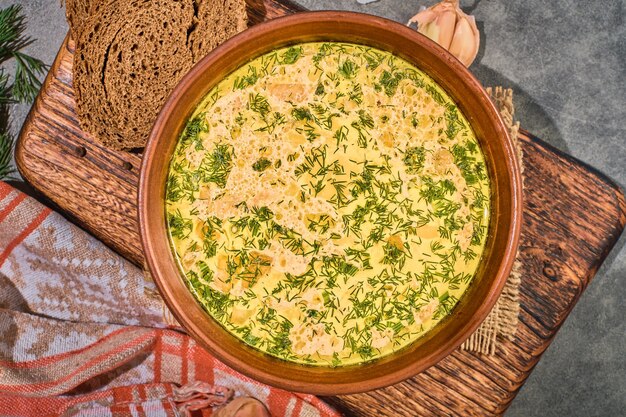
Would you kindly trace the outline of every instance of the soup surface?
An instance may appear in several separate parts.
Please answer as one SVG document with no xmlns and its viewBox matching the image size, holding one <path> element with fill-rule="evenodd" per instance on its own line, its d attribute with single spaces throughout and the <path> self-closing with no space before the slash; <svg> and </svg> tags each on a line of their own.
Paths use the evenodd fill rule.
<svg viewBox="0 0 626 417">
<path fill-rule="evenodd" d="M 166 192 L 166 211 L 172 245 L 191 291 L 209 314 L 242 341 L 264 352 L 286 360 L 315 365 L 338 366 L 360 363 L 387 355 L 414 342 L 450 313 L 473 279 L 484 247 L 489 216 L 489 183 L 483 156 L 468 122 L 447 94 L 428 76 L 404 60 L 378 49 L 345 43 L 305 43 L 270 52 L 239 68 L 214 87 L 192 116 L 180 138 L 170 166 Z"/>
</svg>

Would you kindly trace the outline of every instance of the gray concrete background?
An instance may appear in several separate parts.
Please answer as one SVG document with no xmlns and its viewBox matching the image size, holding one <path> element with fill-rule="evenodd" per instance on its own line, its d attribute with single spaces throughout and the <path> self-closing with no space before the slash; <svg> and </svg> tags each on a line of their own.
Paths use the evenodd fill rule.
<svg viewBox="0 0 626 417">
<path fill-rule="evenodd" d="M 546 1 L 477 0 L 473 2 L 461 1 L 462 6 L 476 16 L 482 34 L 480 55 L 470 69 L 486 85 L 499 85 L 514 88 L 517 116 L 523 127 L 560 149 L 596 167 L 624 187 L 626 183 L 626 51 L 625 0 L 613 0 L 582 2 L 574 0 Z M 626 239 L 624 235 L 601 269 L 508 411 L 507 416 L 552 416 L 609 417 L 626 416 Z M 2 8 L 14 3 L 22 4 L 28 19 L 28 33 L 37 40 L 27 51 L 51 64 L 67 30 L 63 11 L 57 0 L 0 0 Z M 432 5 L 435 0 L 382 0 L 363 7 L 354 0 L 299 0 L 300 4 L 311 9 L 339 9 L 360 11 L 406 22 L 422 4 Z M 13 111 L 13 127 L 19 128 L 28 110 L 27 105 Z"/>
</svg>

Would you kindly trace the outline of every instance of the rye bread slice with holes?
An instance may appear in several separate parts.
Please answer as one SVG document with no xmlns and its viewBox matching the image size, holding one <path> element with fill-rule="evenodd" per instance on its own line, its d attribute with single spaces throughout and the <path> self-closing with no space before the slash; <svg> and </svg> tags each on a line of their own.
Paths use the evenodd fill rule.
<svg viewBox="0 0 626 417">
<path fill-rule="evenodd" d="M 83 23 L 88 19 L 91 14 L 92 6 L 101 0 L 65 0 L 66 16 L 72 36 L 76 39 L 76 35 Z"/>
<path fill-rule="evenodd" d="M 143 147 L 159 111 L 174 87 L 193 65 L 220 43 L 247 27 L 247 19 L 244 0 L 229 0 L 216 2 L 204 0 L 96 0 L 101 2 L 94 13 L 83 22 L 77 31 L 76 48 L 74 59 L 74 86 L 76 93 L 77 112 L 82 128 L 106 146 L 116 149 L 130 149 Z"/>
<path fill-rule="evenodd" d="M 109 2 L 112 0 L 65 0 L 66 14 L 66 18 L 68 22 L 73 39 L 76 39 L 81 31 L 83 26 L 90 16 L 96 13 Z"/>
<path fill-rule="evenodd" d="M 189 41 L 189 46 L 196 62 L 200 60 L 221 43 L 238 33 L 246 29 L 248 24 L 246 12 L 246 2 L 241 0 L 205 1 L 200 1 L 197 1 L 197 9 L 198 19 L 194 31 L 190 34 Z M 224 28 L 223 31 L 215 31 L 215 28 Z"/>
</svg>

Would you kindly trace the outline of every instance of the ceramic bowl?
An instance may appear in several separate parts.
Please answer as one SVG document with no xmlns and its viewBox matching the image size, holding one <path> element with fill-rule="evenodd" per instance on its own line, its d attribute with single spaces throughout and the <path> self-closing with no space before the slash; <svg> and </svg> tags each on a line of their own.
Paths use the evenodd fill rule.
<svg viewBox="0 0 626 417">
<path fill-rule="evenodd" d="M 521 179 L 514 146 L 497 111 L 479 82 L 461 63 L 439 46 L 414 30 L 388 20 L 363 14 L 344 12 L 307 12 L 273 20 L 247 30 L 218 47 L 194 67 L 177 86 L 162 109 L 149 138 L 142 164 L 138 199 L 141 236 L 147 264 L 165 302 L 178 321 L 193 338 L 221 361 L 245 375 L 274 386 L 293 391 L 327 395 L 362 392 L 393 384 L 415 375 L 439 361 L 464 342 L 487 316 L 499 296 L 512 267 L 519 240 L 522 204 Z M 334 368 L 305 366 L 277 359 L 246 345 L 228 332 L 205 312 L 188 289 L 170 248 L 165 216 L 165 187 L 170 159 L 178 139 L 190 115 L 210 89 L 232 71 L 254 58 L 272 50 L 291 44 L 311 41 L 342 41 L 367 45 L 391 52 L 407 60 L 428 74 L 448 92 L 468 119 L 484 152 L 491 183 L 492 212 L 485 252 L 473 283 L 450 315 L 423 337 L 401 351 L 367 364 Z"/>
</svg>

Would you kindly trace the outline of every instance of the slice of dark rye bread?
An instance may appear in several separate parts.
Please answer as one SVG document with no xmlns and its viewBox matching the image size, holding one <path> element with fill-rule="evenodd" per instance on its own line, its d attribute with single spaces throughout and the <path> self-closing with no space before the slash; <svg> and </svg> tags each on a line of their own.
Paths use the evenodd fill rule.
<svg viewBox="0 0 626 417">
<path fill-rule="evenodd" d="M 247 27 L 245 0 L 67 0 L 68 16 L 76 43 L 74 62 L 74 87 L 76 94 L 77 112 L 82 128 L 108 147 L 127 150 L 144 146 L 157 115 L 173 88 L 192 66 L 218 45 Z"/>
<path fill-rule="evenodd" d="M 93 3 L 100 0 L 65 0 L 66 17 L 72 34 L 73 38 L 76 39 L 77 29 L 80 25 L 82 21 L 83 23 L 89 17 L 91 8 Z"/>
</svg>

